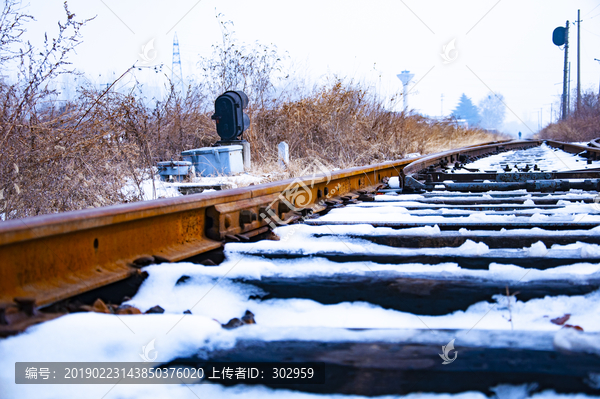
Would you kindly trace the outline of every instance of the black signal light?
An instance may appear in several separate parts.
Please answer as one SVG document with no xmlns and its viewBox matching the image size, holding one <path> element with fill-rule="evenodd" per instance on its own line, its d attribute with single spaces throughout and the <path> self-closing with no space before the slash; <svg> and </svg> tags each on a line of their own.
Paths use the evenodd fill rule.
<svg viewBox="0 0 600 399">
<path fill-rule="evenodd" d="M 248 98 L 246 94 L 241 91 L 227 91 L 218 97 L 215 101 L 215 112 L 211 118 L 216 121 L 217 132 L 222 141 L 236 140 L 249 126 L 250 122 L 249 117 L 242 111 L 248 106 Z"/>
</svg>

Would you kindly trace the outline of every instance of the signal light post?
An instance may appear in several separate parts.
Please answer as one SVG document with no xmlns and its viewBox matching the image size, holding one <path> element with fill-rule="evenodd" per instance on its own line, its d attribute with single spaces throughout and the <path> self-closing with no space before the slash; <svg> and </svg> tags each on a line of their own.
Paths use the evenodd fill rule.
<svg viewBox="0 0 600 399">
<path fill-rule="evenodd" d="M 562 109 L 562 119 L 566 120 L 568 113 L 568 105 L 567 96 L 569 95 L 568 90 L 568 54 L 569 44 L 568 39 L 569 25 L 569 21 L 567 20 L 565 28 L 564 39 L 564 58 L 563 81 Z"/>
<path fill-rule="evenodd" d="M 565 120 L 568 115 L 568 104 L 567 100 L 568 90 L 567 84 L 568 80 L 568 50 L 569 46 L 568 39 L 569 22 L 567 19 L 565 27 L 557 27 L 553 32 L 553 42 L 556 46 L 560 46 L 564 45 L 564 50 L 565 54 L 564 58 L 563 81 L 562 108 L 562 112 L 561 119 Z"/>
<path fill-rule="evenodd" d="M 214 146 L 241 145 L 242 147 L 243 161 L 245 170 L 249 170 L 251 166 L 250 144 L 241 137 L 243 133 L 250 125 L 249 117 L 243 111 L 248 105 L 249 101 L 247 95 L 241 91 L 227 91 L 218 97 L 215 101 L 215 112 L 210 118 L 216 122 L 217 132 L 221 139 Z"/>
</svg>

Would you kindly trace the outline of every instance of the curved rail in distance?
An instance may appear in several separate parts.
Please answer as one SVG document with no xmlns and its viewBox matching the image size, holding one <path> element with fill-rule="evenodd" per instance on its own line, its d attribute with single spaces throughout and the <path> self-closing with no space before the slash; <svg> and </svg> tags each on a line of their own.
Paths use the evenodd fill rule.
<svg viewBox="0 0 600 399">
<path fill-rule="evenodd" d="M 590 140 L 590 143 L 589 141 L 588 146 L 598 148 L 600 148 L 600 138 L 595 138 L 597 139 Z"/>
</svg>

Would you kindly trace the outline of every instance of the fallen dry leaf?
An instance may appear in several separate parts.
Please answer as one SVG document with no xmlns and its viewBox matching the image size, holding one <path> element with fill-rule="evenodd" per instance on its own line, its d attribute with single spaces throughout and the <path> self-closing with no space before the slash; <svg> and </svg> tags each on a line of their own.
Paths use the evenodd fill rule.
<svg viewBox="0 0 600 399">
<path fill-rule="evenodd" d="M 565 324 L 563 328 L 572 328 L 578 331 L 582 331 L 582 332 L 584 331 L 582 327 L 575 325 Z"/>
<path fill-rule="evenodd" d="M 561 317 L 559 317 L 549 320 L 554 324 L 558 325 L 562 325 L 567 321 L 568 321 L 571 315 L 570 314 L 566 314 Z"/>
</svg>

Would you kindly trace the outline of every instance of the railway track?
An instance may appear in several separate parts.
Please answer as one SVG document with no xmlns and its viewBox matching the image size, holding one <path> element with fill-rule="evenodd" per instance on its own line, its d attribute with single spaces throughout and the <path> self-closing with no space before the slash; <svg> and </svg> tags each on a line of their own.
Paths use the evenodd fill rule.
<svg viewBox="0 0 600 399">
<path fill-rule="evenodd" d="M 596 395 L 600 393 L 600 246 L 600 149 L 555 142 L 519 141 L 476 146 L 420 158 L 223 193 L 123 207 L 24 222 L 30 228 L 0 225 L 0 254 L 11 255 L 11 267 L 2 267 L 4 334 L 13 334 L 36 322 L 72 313 L 0 342 L 0 351 L 13 348 L 0 364 L 4 368 L 17 361 L 135 361 L 151 341 L 157 355 L 153 362 L 162 366 L 191 365 L 198 368 L 213 362 L 307 362 L 325 364 L 325 384 L 266 384 L 269 389 L 248 385 L 227 388 L 234 383 L 146 388 L 119 385 L 95 390 L 109 397 L 186 394 L 211 397 L 334 394 L 374 396 L 417 393 L 464 393 L 464 397 L 526 398 L 545 391 L 542 398 L 569 394 Z M 36 386 L 12 385 L 8 392 L 17 396 L 42 393 Z M 57 265 L 49 244 L 64 249 L 62 267 Z M 81 311 L 92 309 L 103 312 L 97 298 L 103 298 L 108 315 Z M 65 388 L 53 386 L 48 395 L 65 396 Z M 90 265 L 111 276 L 101 279 L 90 271 Z M 131 315 L 131 309 L 160 314 Z M 26 274 L 15 273 L 15 265 L 26 267 Z M 106 253 L 97 253 L 107 241 Z"/>
</svg>

